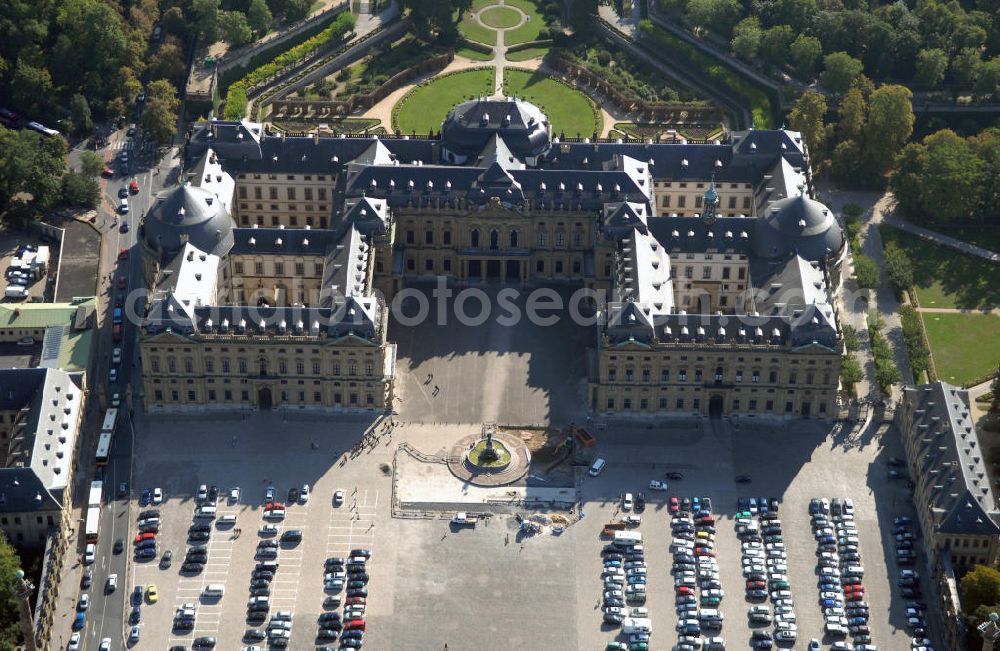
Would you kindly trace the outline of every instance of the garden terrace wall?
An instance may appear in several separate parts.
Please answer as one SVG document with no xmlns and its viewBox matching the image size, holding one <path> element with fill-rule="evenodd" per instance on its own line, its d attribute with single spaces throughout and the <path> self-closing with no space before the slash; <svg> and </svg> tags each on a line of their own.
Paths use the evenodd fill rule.
<svg viewBox="0 0 1000 651">
<path fill-rule="evenodd" d="M 579 64 L 561 55 L 552 53 L 547 60 L 548 65 L 566 77 L 572 82 L 582 84 L 603 95 L 608 99 L 623 113 L 636 113 L 639 120 L 658 123 L 675 122 L 722 122 L 722 113 L 715 107 L 696 104 L 652 102 L 624 94 L 613 84 Z"/>
<path fill-rule="evenodd" d="M 274 101 L 271 105 L 271 115 L 294 116 L 298 119 L 329 119 L 333 117 L 349 115 L 357 110 L 364 110 L 370 108 L 399 88 L 428 73 L 444 69 L 454 60 L 454 53 L 450 52 L 433 57 L 399 72 L 375 89 L 368 93 L 354 95 L 345 100 L 322 100 L 299 98 L 289 98 Z"/>
</svg>

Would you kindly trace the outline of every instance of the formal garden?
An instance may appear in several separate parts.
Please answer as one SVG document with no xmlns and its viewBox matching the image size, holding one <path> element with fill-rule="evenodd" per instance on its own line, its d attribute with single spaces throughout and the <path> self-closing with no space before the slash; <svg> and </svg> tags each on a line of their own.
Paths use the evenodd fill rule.
<svg viewBox="0 0 1000 651">
<path fill-rule="evenodd" d="M 457 104 L 465 100 L 479 96 L 488 96 L 492 94 L 495 80 L 495 71 L 493 67 L 483 67 L 440 75 L 411 89 L 393 108 L 392 114 L 393 128 L 405 134 L 415 133 L 420 135 L 438 131 L 448 112 Z"/>
<path fill-rule="evenodd" d="M 560 10 L 558 5 L 541 7 L 533 0 L 474 0 L 471 9 L 464 13 L 458 27 L 463 37 L 471 41 L 491 46 L 497 45 L 498 30 L 504 30 L 504 44 L 508 46 L 531 42 L 548 37 L 548 27 L 558 20 Z"/>
</svg>

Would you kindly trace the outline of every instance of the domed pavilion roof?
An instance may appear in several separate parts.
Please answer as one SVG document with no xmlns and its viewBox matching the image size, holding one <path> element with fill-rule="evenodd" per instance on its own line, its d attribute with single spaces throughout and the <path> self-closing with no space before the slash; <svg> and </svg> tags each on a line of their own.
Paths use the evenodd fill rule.
<svg viewBox="0 0 1000 651">
<path fill-rule="evenodd" d="M 844 235 L 833 214 L 825 205 L 808 197 L 804 194 L 775 201 L 766 210 L 764 217 L 756 222 L 753 244 L 755 253 L 762 258 L 774 259 L 796 254 L 810 261 L 822 261 L 840 251 L 844 243 Z"/>
<path fill-rule="evenodd" d="M 537 156 L 545 152 L 550 145 L 550 126 L 547 116 L 536 106 L 524 100 L 515 98 L 490 98 L 469 100 L 458 105 L 449 113 L 442 126 L 442 144 L 456 154 L 474 156 L 479 154 L 495 134 L 500 135 L 513 154 L 520 158 Z"/>
<path fill-rule="evenodd" d="M 212 191 L 185 183 L 174 189 L 160 193 L 155 203 L 146 214 L 142 226 L 143 230 L 142 237 L 147 246 L 158 253 L 162 264 L 167 262 L 180 252 L 186 241 L 210 255 L 225 256 L 233 246 L 233 221 L 222 201 Z"/>
</svg>

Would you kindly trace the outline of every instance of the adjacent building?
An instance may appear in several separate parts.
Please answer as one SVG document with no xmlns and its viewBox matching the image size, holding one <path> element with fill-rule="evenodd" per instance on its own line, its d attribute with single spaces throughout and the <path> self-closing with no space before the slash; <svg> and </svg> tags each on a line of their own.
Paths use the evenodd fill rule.
<svg viewBox="0 0 1000 651">
<path fill-rule="evenodd" d="M 0 418 L 4 439 L 4 460 L 0 472 L 0 525 L 10 541 L 18 547 L 42 547 L 52 531 L 69 523 L 72 500 L 73 470 L 85 400 L 81 373 L 69 373 L 53 368 L 0 369 Z"/>
<path fill-rule="evenodd" d="M 592 411 L 730 413 L 833 417 L 843 344 L 831 300 L 846 242 L 832 213 L 809 196 L 808 156 L 800 134 L 785 130 L 739 132 L 727 143 L 689 144 L 559 141 L 540 109 L 520 99 L 491 98 L 464 102 L 451 111 L 436 139 L 269 136 L 260 124 L 216 121 L 194 133 L 187 144 L 194 168 L 187 182 L 161 196 L 140 225 L 148 283 L 155 293 L 142 334 L 146 402 L 152 406 L 215 405 L 385 408 L 391 403 L 395 356 L 386 309 L 401 287 L 442 276 L 456 284 L 503 282 L 525 287 L 546 283 L 570 283 L 605 292 L 590 365 L 587 401 Z"/>
</svg>

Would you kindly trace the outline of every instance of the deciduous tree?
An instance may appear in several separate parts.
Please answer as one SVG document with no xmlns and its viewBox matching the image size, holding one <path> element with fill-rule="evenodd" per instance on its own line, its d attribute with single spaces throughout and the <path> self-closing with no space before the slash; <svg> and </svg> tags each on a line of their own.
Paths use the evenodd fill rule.
<svg viewBox="0 0 1000 651">
<path fill-rule="evenodd" d="M 817 37 L 800 34 L 792 43 L 790 47 L 790 55 L 797 75 L 807 79 L 812 77 L 815 73 L 819 59 L 822 54 L 822 44 Z"/>
<path fill-rule="evenodd" d="M 100 187 L 96 178 L 73 172 L 68 172 L 61 178 L 60 202 L 66 205 L 93 209 L 97 207 L 100 195 Z"/>
<path fill-rule="evenodd" d="M 915 81 L 922 86 L 926 88 L 932 88 L 937 86 L 943 79 L 948 67 L 948 58 L 947 53 L 940 49 L 936 48 L 920 50 L 917 56 Z"/>
<path fill-rule="evenodd" d="M 820 78 L 820 83 L 827 89 L 835 93 L 844 93 L 850 88 L 851 84 L 863 71 L 863 66 L 862 62 L 843 51 L 831 53 L 824 58 L 824 70 Z"/>
<path fill-rule="evenodd" d="M 246 15 L 237 11 L 221 11 L 218 15 L 219 32 L 222 39 L 234 47 L 238 47 L 249 43 L 253 38 L 253 31 L 250 26 Z"/>
<path fill-rule="evenodd" d="M 911 104 L 912 93 L 907 87 L 898 85 L 883 85 L 872 93 L 869 103 L 867 119 L 863 130 L 866 155 L 871 162 L 873 169 L 879 173 L 886 172 L 893 159 L 907 142 L 912 133 L 915 120 Z"/>
<path fill-rule="evenodd" d="M 273 19 L 272 13 L 265 0 L 251 0 L 247 12 L 247 18 L 250 26 L 258 36 L 266 34 L 270 28 L 270 25 Z"/>
<path fill-rule="evenodd" d="M 1000 603 L 1000 571 L 990 567 L 981 565 L 977 565 L 960 580 L 960 592 L 964 610 L 974 611 L 981 605 L 990 605 Z"/>
<path fill-rule="evenodd" d="M 810 90 L 804 93 L 796 102 L 794 108 L 789 114 L 789 127 L 803 133 L 811 156 L 817 159 L 822 159 L 829 128 L 825 123 L 825 116 L 827 112 L 827 103 L 823 94 Z"/>
<path fill-rule="evenodd" d="M 763 31 L 760 24 L 760 20 L 756 16 L 752 16 L 742 20 L 735 26 L 731 43 L 734 53 L 739 57 L 747 61 L 752 60 L 757 54 L 762 39 Z"/>
</svg>

